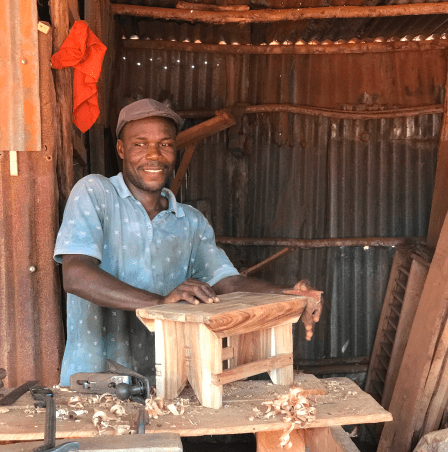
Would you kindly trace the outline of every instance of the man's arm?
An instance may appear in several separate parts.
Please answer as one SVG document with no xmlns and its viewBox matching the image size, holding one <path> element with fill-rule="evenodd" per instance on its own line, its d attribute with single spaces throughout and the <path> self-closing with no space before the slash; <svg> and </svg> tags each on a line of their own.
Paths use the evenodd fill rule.
<svg viewBox="0 0 448 452">
<path fill-rule="evenodd" d="M 304 324 L 306 331 L 306 340 L 310 340 L 313 334 L 314 324 L 319 321 L 322 310 L 322 304 L 320 294 L 313 289 L 308 281 L 300 281 L 294 286 L 286 286 L 276 285 L 259 279 L 235 275 L 225 278 L 214 285 L 213 288 L 218 295 L 237 291 L 246 292 L 273 293 L 279 294 L 283 293 L 308 296 L 310 300 L 305 310 L 302 314 L 301 319 Z"/>
<path fill-rule="evenodd" d="M 139 308 L 153 306 L 158 304 L 173 303 L 183 300 L 193 304 L 198 304 L 199 302 L 210 303 L 215 301 L 216 295 L 212 288 L 206 284 L 195 280 L 186 280 L 165 297 L 134 287 L 120 280 L 101 269 L 98 260 L 92 257 L 84 255 L 62 255 L 63 281 L 64 289 L 68 292 L 92 302 L 98 305 L 115 309 L 128 310 L 135 310 Z"/>
</svg>

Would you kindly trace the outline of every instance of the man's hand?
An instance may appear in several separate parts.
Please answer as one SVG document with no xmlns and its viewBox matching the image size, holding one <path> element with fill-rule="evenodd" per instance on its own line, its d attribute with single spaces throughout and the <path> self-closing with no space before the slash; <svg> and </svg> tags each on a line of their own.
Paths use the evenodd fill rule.
<svg viewBox="0 0 448 452">
<path fill-rule="evenodd" d="M 163 303 L 176 303 L 180 301 L 186 301 L 197 306 L 200 302 L 207 303 L 215 303 L 220 301 L 213 289 L 207 284 L 194 279 L 189 279 L 178 286 L 164 298 Z"/>
<path fill-rule="evenodd" d="M 322 304 L 321 294 L 322 292 L 314 290 L 309 281 L 305 280 L 301 280 L 295 285 L 293 289 L 284 291 L 285 294 L 301 295 L 309 297 L 310 299 L 305 310 L 302 314 L 301 318 L 306 330 L 306 340 L 312 340 L 314 324 L 319 321 L 322 310 Z"/>
</svg>

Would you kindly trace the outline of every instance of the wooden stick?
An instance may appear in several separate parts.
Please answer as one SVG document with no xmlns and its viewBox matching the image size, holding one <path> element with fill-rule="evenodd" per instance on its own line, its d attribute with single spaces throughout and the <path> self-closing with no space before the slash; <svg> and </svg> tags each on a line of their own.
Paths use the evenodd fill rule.
<svg viewBox="0 0 448 452">
<path fill-rule="evenodd" d="M 435 250 L 446 214 L 448 210 L 448 146 L 448 89 L 445 89 L 444 109 L 444 113 L 439 143 L 438 154 L 438 158 L 433 196 L 429 223 L 427 241 L 427 246 Z M 448 82 L 448 73 L 447 80 Z"/>
<path fill-rule="evenodd" d="M 419 41 L 368 42 L 323 44 L 311 45 L 304 43 L 301 45 L 252 45 L 210 44 L 172 41 L 158 40 L 134 40 L 128 39 L 123 41 L 124 48 L 137 48 L 180 51 L 204 53 L 234 54 L 333 54 L 384 53 L 402 51 L 418 51 L 443 50 L 447 48 L 448 44 L 448 40 L 444 39 L 439 39 Z"/>
<path fill-rule="evenodd" d="M 222 385 L 265 372 L 279 368 L 292 365 L 293 361 L 292 353 L 283 353 L 285 354 L 280 354 L 273 357 L 245 364 L 222 372 L 218 374 L 212 374 L 211 379 L 212 384 L 217 385 Z"/>
<path fill-rule="evenodd" d="M 189 128 L 179 133 L 176 140 L 176 144 L 177 148 L 185 147 L 207 137 L 215 134 L 237 123 L 236 118 L 228 111 L 224 110 L 216 111 L 216 116 L 195 126 Z"/>
<path fill-rule="evenodd" d="M 295 250 L 295 248 L 289 248 L 287 247 L 259 263 L 239 273 L 242 274 L 240 275 L 246 276 L 259 270 L 269 264 L 275 261 L 284 256 L 289 254 Z"/>
<path fill-rule="evenodd" d="M 197 142 L 195 141 L 187 146 L 185 151 L 181 162 L 174 179 L 171 185 L 170 189 L 176 197 L 185 174 L 187 170 L 192 157 L 194 152 L 196 148 Z"/>
<path fill-rule="evenodd" d="M 247 11 L 251 8 L 247 5 L 221 5 L 223 6 L 218 5 L 199 3 L 193 3 L 180 1 L 176 4 L 176 8 L 181 9 L 191 10 L 214 11 Z"/>
<path fill-rule="evenodd" d="M 422 3 L 398 5 L 325 7 L 296 8 L 292 9 L 268 9 L 237 12 L 230 12 L 226 11 L 218 12 L 173 9 L 124 4 L 111 4 L 112 10 L 114 14 L 135 16 L 166 20 L 174 20 L 192 22 L 203 22 L 219 24 L 235 23 L 239 24 L 258 23 L 272 23 L 280 21 L 294 21 L 310 19 L 357 18 L 380 17 L 389 17 L 438 14 L 448 14 L 448 2 L 440 3 Z"/>
<path fill-rule="evenodd" d="M 362 238 L 338 238 L 316 239 L 303 239 L 281 238 L 248 238 L 230 237 L 216 236 L 216 243 L 225 244 L 251 246 L 282 246 L 305 249 L 331 247 L 344 247 L 365 246 L 372 247 L 376 246 L 387 247 L 391 247 L 403 245 L 409 245 L 415 242 L 423 241 L 424 237 L 404 237 L 390 238 L 386 237 L 382 238 L 378 237 Z"/>
</svg>

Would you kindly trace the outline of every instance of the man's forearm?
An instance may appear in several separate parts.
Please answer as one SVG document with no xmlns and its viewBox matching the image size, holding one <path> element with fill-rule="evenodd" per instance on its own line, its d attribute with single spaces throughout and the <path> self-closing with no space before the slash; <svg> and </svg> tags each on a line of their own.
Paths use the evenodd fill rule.
<svg viewBox="0 0 448 452">
<path fill-rule="evenodd" d="M 245 292 L 274 293 L 282 294 L 284 290 L 292 289 L 292 286 L 285 286 L 273 284 L 259 279 L 235 275 L 225 278 L 214 285 L 213 288 L 218 295 L 227 293 L 238 292 L 238 291 Z"/>
<path fill-rule="evenodd" d="M 135 310 L 139 308 L 151 306 L 162 303 L 164 299 L 164 297 L 134 287 L 116 278 L 98 267 L 95 259 L 82 256 L 68 255 L 63 257 L 63 275 L 64 289 L 68 292 L 92 302 L 98 305 L 114 309 L 129 310 Z"/>
</svg>

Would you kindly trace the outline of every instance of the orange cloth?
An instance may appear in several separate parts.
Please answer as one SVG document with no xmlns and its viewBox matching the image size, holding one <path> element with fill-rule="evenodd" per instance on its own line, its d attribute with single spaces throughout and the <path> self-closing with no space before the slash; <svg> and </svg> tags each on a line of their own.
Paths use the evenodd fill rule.
<svg viewBox="0 0 448 452">
<path fill-rule="evenodd" d="M 80 131 L 84 133 L 93 125 L 99 114 L 97 87 L 97 82 L 100 76 L 103 59 L 107 48 L 90 29 L 85 21 L 76 21 L 71 29 L 69 34 L 61 46 L 60 50 L 51 57 L 51 61 L 53 68 L 58 69 L 74 66 L 73 92 L 74 106 L 73 121 Z"/>
</svg>

